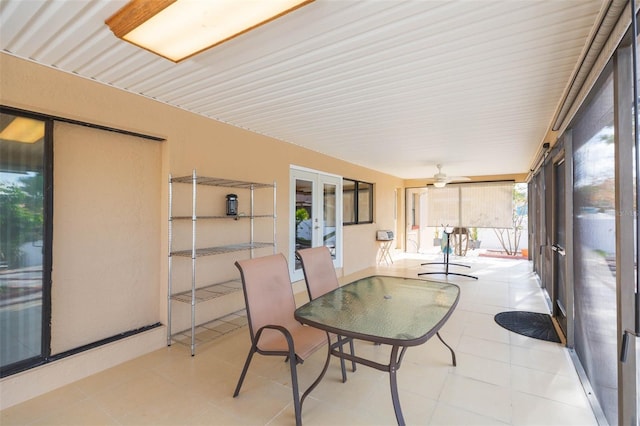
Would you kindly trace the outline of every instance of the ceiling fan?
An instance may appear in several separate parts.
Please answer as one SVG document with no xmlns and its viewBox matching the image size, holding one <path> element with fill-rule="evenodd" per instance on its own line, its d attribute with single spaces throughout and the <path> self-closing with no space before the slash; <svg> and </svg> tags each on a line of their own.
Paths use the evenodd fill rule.
<svg viewBox="0 0 640 426">
<path fill-rule="evenodd" d="M 442 173 L 442 165 L 437 163 L 438 173 L 434 174 L 433 179 L 433 185 L 438 188 L 444 187 L 447 183 L 463 181 L 468 181 L 472 180 L 468 177 L 462 176 L 448 176 L 444 173 Z"/>
</svg>

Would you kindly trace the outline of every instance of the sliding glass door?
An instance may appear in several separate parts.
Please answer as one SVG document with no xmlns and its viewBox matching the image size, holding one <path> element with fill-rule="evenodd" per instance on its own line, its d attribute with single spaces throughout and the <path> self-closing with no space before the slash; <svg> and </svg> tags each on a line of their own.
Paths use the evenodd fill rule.
<svg viewBox="0 0 640 426">
<path fill-rule="evenodd" d="M 553 242 L 552 246 L 553 256 L 552 271 L 553 269 L 552 312 L 561 328 L 564 335 L 567 336 L 568 325 L 567 320 L 568 307 L 567 298 L 566 266 L 566 251 L 567 245 L 565 219 L 566 193 L 565 195 L 566 169 L 564 154 L 563 152 L 558 159 L 554 159 L 553 166 L 553 179 L 554 183 L 553 190 Z"/>
<path fill-rule="evenodd" d="M 7 112 L 0 112 L 0 361 L 3 376 L 37 363 L 48 354 L 49 347 L 48 304 L 48 272 L 45 208 L 48 197 L 45 184 L 47 180 L 45 130 L 50 128 L 44 120 Z"/>
<path fill-rule="evenodd" d="M 575 337 L 575 348 L 609 424 L 617 424 L 618 388 L 617 373 L 618 345 L 616 286 L 616 224 L 615 195 L 616 191 L 614 113 L 614 86 L 613 75 L 610 69 L 590 102 L 582 112 L 572 128 L 573 152 L 574 233 Z"/>
</svg>

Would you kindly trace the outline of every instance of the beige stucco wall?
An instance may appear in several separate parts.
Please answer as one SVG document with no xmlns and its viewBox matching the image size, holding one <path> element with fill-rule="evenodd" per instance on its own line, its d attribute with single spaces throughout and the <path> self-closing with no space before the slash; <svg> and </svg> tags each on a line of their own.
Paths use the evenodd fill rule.
<svg viewBox="0 0 640 426">
<path fill-rule="evenodd" d="M 221 123 L 133 94 L 1 53 L 0 58 L 0 101 L 2 105 L 164 138 L 165 142 L 159 143 L 161 178 L 149 185 L 148 191 L 160 191 L 157 235 L 152 239 L 161 246 L 152 248 L 159 254 L 140 267 L 158 270 L 157 296 L 154 316 L 162 323 L 166 323 L 167 231 L 167 193 L 169 172 L 176 176 L 190 174 L 195 167 L 201 175 L 265 182 L 277 181 L 277 216 L 278 251 L 288 254 L 289 234 L 289 169 L 294 165 L 360 180 L 375 183 L 374 224 L 344 227 L 344 266 L 340 274 L 350 274 L 375 264 L 378 247 L 374 239 L 376 229 L 395 229 L 401 242 L 403 223 L 396 223 L 394 211 L 403 205 L 402 180 L 267 137 Z M 80 378 L 66 373 L 83 355 L 65 360 L 65 368 L 48 365 L 0 381 L 0 409 Z M 167 342 L 157 330 L 142 336 L 127 339 L 126 343 L 109 345 L 109 351 L 120 349 L 118 362 L 161 347 Z M 104 348 L 91 351 L 91 368 L 88 374 L 113 365 L 114 359 Z M 73 225 L 56 224 L 53 237 L 67 231 L 64 227 Z M 99 326 L 89 316 L 83 327 Z M 57 300 L 55 309 L 64 309 L 65 300 Z M 403 212 L 397 212 L 398 220 L 404 217 Z M 92 273 L 81 268 L 77 273 Z M 73 210 L 73 203 L 64 207 Z M 54 271 L 57 262 L 54 252 Z"/>
<path fill-rule="evenodd" d="M 51 338 L 51 351 L 53 355 L 158 322 L 159 295 L 157 285 L 160 280 L 158 268 L 144 266 L 155 264 L 160 256 L 160 213 L 157 208 L 160 203 L 160 146 L 159 142 L 57 121 L 54 126 L 55 151 L 53 173 L 54 190 L 52 291 Z"/>
</svg>

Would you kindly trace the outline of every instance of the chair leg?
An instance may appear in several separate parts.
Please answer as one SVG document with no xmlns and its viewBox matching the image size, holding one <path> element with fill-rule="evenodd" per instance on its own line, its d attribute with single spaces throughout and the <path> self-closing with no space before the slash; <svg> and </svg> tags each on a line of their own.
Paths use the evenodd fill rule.
<svg viewBox="0 0 640 426">
<path fill-rule="evenodd" d="M 249 352 L 244 366 L 240 377 L 233 395 L 233 397 L 237 397 L 240 391 L 242 385 L 250 364 L 253 355 L 256 351 L 256 349 L 254 345 L 252 345 Z"/>
<path fill-rule="evenodd" d="M 297 359 L 295 355 L 294 351 L 292 347 L 290 347 L 290 353 L 288 357 L 289 358 L 291 378 L 292 382 L 293 393 L 294 409 L 296 421 L 296 426 L 301 426 L 302 422 L 301 417 L 301 407 L 297 376 Z"/>
</svg>

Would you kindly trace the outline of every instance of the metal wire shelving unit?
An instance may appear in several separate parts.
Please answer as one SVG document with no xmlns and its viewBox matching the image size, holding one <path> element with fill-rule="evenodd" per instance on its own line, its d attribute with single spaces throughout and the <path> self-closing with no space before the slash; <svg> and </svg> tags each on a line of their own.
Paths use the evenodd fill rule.
<svg viewBox="0 0 640 426">
<path fill-rule="evenodd" d="M 256 249 L 272 247 L 276 254 L 276 183 L 268 184 L 210 177 L 198 176 L 195 169 L 191 176 L 169 177 L 169 214 L 168 235 L 169 239 L 168 270 L 168 283 L 167 304 L 168 308 L 167 341 L 168 347 L 174 342 L 188 344 L 191 350 L 191 355 L 195 356 L 196 342 L 196 331 L 198 327 L 208 329 L 210 324 L 219 322 L 220 318 L 214 318 L 204 324 L 196 324 L 196 307 L 199 303 L 241 291 L 241 283 L 239 279 L 228 280 L 206 285 L 197 285 L 196 276 L 196 265 L 199 258 L 203 257 L 243 251 L 249 251 L 252 258 Z M 250 195 L 250 210 L 249 215 L 222 216 L 218 215 L 197 215 L 198 187 L 203 185 L 248 190 Z M 225 245 L 206 247 L 197 246 L 198 228 L 198 222 L 210 220 L 247 220 L 249 228 L 249 241 Z M 191 287 L 189 291 L 173 292 L 173 270 L 172 266 L 174 258 L 191 258 Z M 173 198 L 174 184 L 191 184 L 192 216 L 173 216 Z M 172 302 L 187 303 L 191 304 L 191 323 L 190 330 L 182 330 L 175 332 L 172 328 Z M 173 221 L 192 220 L 191 249 L 173 250 L 174 237 Z M 255 189 L 272 189 L 273 195 L 273 214 L 255 214 L 254 203 L 254 193 Z M 255 220 L 260 218 L 273 220 L 273 237 L 271 242 L 254 242 L 254 232 Z M 235 320 L 225 322 L 225 331 L 232 331 L 227 324 L 236 324 L 238 328 L 247 321 Z M 238 311 L 230 314 L 238 316 Z M 220 333 L 209 333 L 215 335 Z"/>
</svg>

